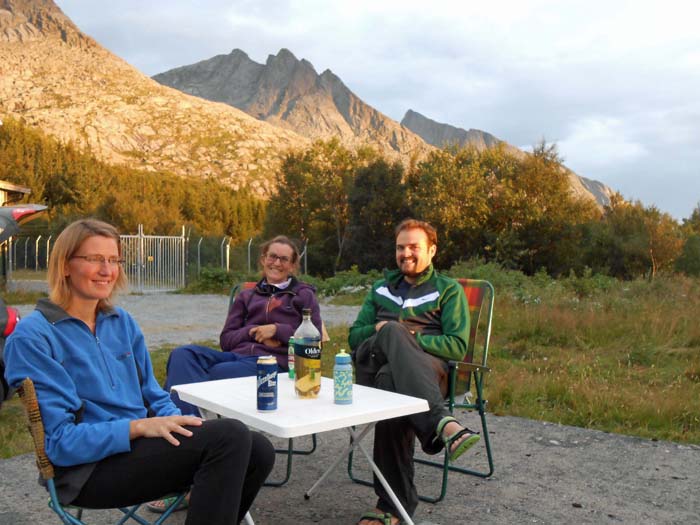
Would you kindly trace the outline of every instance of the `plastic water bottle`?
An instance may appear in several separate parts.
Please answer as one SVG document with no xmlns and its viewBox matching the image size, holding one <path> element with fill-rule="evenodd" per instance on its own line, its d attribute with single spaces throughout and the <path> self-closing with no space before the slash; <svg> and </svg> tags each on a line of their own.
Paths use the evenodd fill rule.
<svg viewBox="0 0 700 525">
<path fill-rule="evenodd" d="M 304 398 L 313 398 L 317 397 L 321 387 L 321 337 L 318 330 L 311 321 L 311 309 L 302 309 L 303 321 L 294 333 L 295 373 L 295 391 L 298 396 Z"/>
<path fill-rule="evenodd" d="M 334 387 L 334 402 L 337 404 L 352 404 L 352 398 L 353 374 L 352 370 L 351 356 L 342 349 L 335 357 L 335 363 L 333 371 Z"/>
<path fill-rule="evenodd" d="M 291 380 L 295 378 L 295 362 L 294 343 L 294 339 L 292 336 L 289 340 L 288 349 L 288 376 Z"/>
</svg>

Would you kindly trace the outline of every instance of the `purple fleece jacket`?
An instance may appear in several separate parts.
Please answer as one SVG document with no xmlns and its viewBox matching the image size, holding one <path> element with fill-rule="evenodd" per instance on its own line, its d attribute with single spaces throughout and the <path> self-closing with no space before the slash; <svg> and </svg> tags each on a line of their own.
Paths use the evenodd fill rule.
<svg viewBox="0 0 700 525">
<path fill-rule="evenodd" d="M 322 327 L 319 307 L 316 297 L 314 287 L 292 277 L 292 281 L 286 289 L 273 291 L 270 286 L 262 280 L 253 288 L 241 291 L 234 301 L 220 336 L 220 344 L 222 351 L 229 351 L 243 356 L 260 355 L 274 355 L 280 367 L 287 369 L 287 353 L 289 340 L 302 321 L 302 309 L 310 308 L 312 321 L 320 333 Z M 270 347 L 257 342 L 249 333 L 250 329 L 257 326 L 274 323 L 277 328 L 275 338 L 281 343 L 279 347 Z"/>
</svg>

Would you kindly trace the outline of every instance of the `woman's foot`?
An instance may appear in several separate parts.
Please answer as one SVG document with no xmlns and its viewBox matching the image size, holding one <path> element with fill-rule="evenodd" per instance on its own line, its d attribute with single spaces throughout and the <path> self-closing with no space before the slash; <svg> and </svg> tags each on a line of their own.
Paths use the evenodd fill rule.
<svg viewBox="0 0 700 525">
<path fill-rule="evenodd" d="M 379 509 L 375 508 L 373 511 L 363 514 L 357 525 L 396 525 L 400 523 L 400 519 L 394 516 L 390 513 L 386 513 Z"/>
<path fill-rule="evenodd" d="M 152 501 L 147 503 L 146 506 L 151 512 L 159 513 L 163 513 L 174 503 L 178 496 L 170 496 L 161 499 Z M 178 505 L 174 510 L 174 512 L 187 509 L 188 507 L 190 493 L 188 491 L 184 498 L 180 501 Z"/>
</svg>

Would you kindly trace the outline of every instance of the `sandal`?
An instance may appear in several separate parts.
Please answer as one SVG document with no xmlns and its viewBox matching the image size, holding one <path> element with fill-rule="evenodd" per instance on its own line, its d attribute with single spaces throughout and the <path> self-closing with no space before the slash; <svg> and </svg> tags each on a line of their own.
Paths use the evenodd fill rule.
<svg viewBox="0 0 700 525">
<path fill-rule="evenodd" d="M 151 501 L 146 504 L 147 509 L 154 513 L 158 513 L 162 514 L 172 506 L 178 498 L 180 496 L 170 496 L 157 500 Z M 188 494 L 180 500 L 173 512 L 184 510 L 188 508 Z"/>
<path fill-rule="evenodd" d="M 450 461 L 454 461 L 469 449 L 475 445 L 480 439 L 479 433 L 471 430 L 465 427 L 449 436 L 444 436 L 443 431 L 449 422 L 458 422 L 453 416 L 446 416 L 441 419 L 437 426 L 435 439 L 442 439 L 445 446 L 449 453 L 449 457 Z M 458 443 L 457 447 L 452 451 L 452 446 L 456 443 Z M 469 436 L 461 441 L 459 440 L 465 436 Z"/>
<path fill-rule="evenodd" d="M 387 512 L 383 513 L 372 511 L 363 514 L 357 524 L 364 520 L 372 520 L 380 523 L 383 525 L 392 525 L 392 518 L 395 518 L 392 514 Z M 401 520 L 397 521 L 393 525 L 401 525 Z"/>
</svg>

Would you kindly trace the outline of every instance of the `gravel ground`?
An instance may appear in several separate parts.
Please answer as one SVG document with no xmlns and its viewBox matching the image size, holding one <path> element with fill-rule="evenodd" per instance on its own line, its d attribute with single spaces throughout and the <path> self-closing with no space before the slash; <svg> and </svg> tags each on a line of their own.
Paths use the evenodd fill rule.
<svg viewBox="0 0 700 525">
<path fill-rule="evenodd" d="M 489 426 L 495 460 L 495 473 L 491 478 L 483 479 L 452 473 L 447 498 L 437 505 L 420 504 L 415 516 L 416 523 L 453 525 L 476 521 L 487 524 L 533 523 L 617 524 L 622 523 L 677 524 L 700 523 L 700 447 L 630 437 L 512 417 L 499 417 L 490 415 Z M 338 469 L 308 502 L 302 496 L 346 443 L 346 434 L 340 431 L 319 434 L 319 448 L 310 456 L 295 456 L 291 481 L 281 488 L 264 488 L 251 510 L 257 524 L 355 524 L 362 512 L 373 507 L 374 499 L 371 489 L 352 483 L 343 469 Z M 150 345 L 218 338 L 227 299 L 220 296 L 149 295 L 124 297 L 119 302 L 132 313 L 141 325 Z M 0 461 L 0 525 L 58 523 L 46 506 L 46 495 L 36 484 L 36 472 L 31 454 Z M 357 308 L 322 305 L 322 313 L 327 324 L 352 322 Z M 439 480 L 436 471 L 418 466 L 416 479 L 420 489 L 434 492 Z M 466 465 L 482 468 L 485 462 L 485 452 L 481 446 L 459 461 Z M 116 515 L 106 511 L 86 511 L 86 518 L 95 525 L 110 523 Z M 473 414 L 461 414 L 461 419 L 470 426 L 479 425 Z M 281 477 L 284 458 L 279 456 L 273 477 Z M 167 523 L 183 525 L 185 516 L 181 511 Z M 25 314 L 32 307 L 21 307 Z"/>
<path fill-rule="evenodd" d="M 128 311 L 136 320 L 143 330 L 147 345 L 152 348 L 168 343 L 177 345 L 201 341 L 217 341 L 225 320 L 229 297 L 220 295 L 143 294 L 145 295 L 126 295 L 118 297 L 117 304 Z M 327 326 L 352 323 L 360 307 L 331 305 L 322 300 L 321 305 L 322 318 Z M 34 305 L 18 305 L 22 317 L 34 310 Z"/>
</svg>

